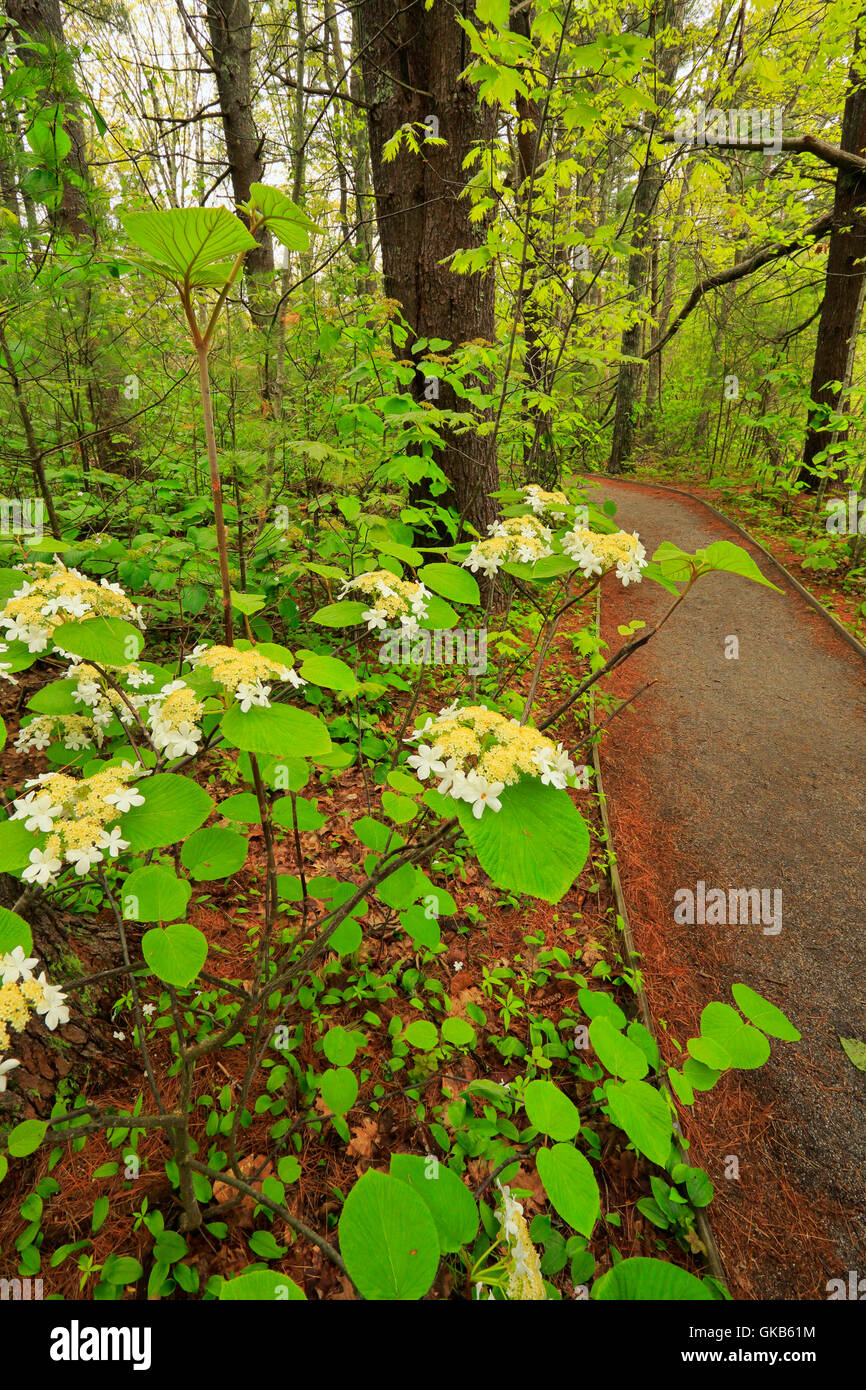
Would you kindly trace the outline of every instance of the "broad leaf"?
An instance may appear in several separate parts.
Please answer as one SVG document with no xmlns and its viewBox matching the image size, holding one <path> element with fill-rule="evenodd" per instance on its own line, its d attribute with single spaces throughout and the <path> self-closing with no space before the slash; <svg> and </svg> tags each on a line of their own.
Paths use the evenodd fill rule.
<svg viewBox="0 0 866 1390">
<path fill-rule="evenodd" d="M 568 1140 L 577 1136 L 581 1123 L 579 1111 L 570 1099 L 552 1082 L 540 1079 L 529 1082 L 524 1094 L 524 1104 L 531 1124 L 542 1133 L 556 1140 Z"/>
<path fill-rule="evenodd" d="M 163 847 L 184 840 L 206 820 L 213 807 L 212 798 L 191 779 L 179 774 L 166 773 L 153 775 L 136 782 L 136 789 L 145 799 L 143 805 L 134 807 L 122 816 L 121 826 L 123 837 L 129 840 L 132 849 L 137 851 Z"/>
<path fill-rule="evenodd" d="M 227 741 L 235 747 L 249 752 L 291 757 L 313 757 L 330 752 L 331 742 L 326 725 L 318 718 L 304 710 L 289 705 L 275 704 L 268 707 L 254 707 L 244 713 L 238 704 L 234 704 L 221 719 L 221 730 Z"/>
<path fill-rule="evenodd" d="M 476 1202 L 469 1190 L 457 1174 L 433 1157 L 397 1153 L 390 1156 L 390 1174 L 406 1184 L 421 1197 L 430 1212 L 438 1232 L 440 1248 L 443 1253 L 456 1252 L 473 1241 L 479 1227 L 479 1214 Z"/>
<path fill-rule="evenodd" d="M 636 1148 L 653 1162 L 663 1167 L 667 1161 L 672 1143 L 672 1116 L 666 1100 L 652 1085 L 640 1080 L 631 1080 L 621 1083 L 608 1082 L 604 1088 L 612 1121 L 624 1131 Z"/>
<path fill-rule="evenodd" d="M 607 1301 L 712 1301 L 715 1297 L 709 1286 L 684 1269 L 667 1261 L 644 1257 L 634 1257 L 623 1260 L 594 1282 L 591 1292 L 591 1299 Z"/>
<path fill-rule="evenodd" d="M 191 985 L 204 965 L 208 953 L 207 939 L 201 931 L 188 923 L 178 923 L 164 928 L 155 928 L 145 933 L 142 939 L 142 952 L 147 963 L 161 981 L 177 987 L 185 987 Z"/>
<path fill-rule="evenodd" d="M 139 262 L 152 272 L 188 286 L 221 285 L 225 281 L 238 254 L 257 247 L 255 239 L 236 216 L 226 208 L 187 208 L 128 213 L 120 217 L 129 238 L 147 254 Z"/>
<path fill-rule="evenodd" d="M 250 187 L 250 204 L 267 219 L 267 225 L 279 242 L 290 250 L 305 251 L 309 246 L 309 231 L 319 231 L 315 223 L 281 191 L 259 183 L 252 183 Z"/>
<path fill-rule="evenodd" d="M 550 1201 L 557 1213 L 578 1233 L 589 1237 L 600 1214 L 600 1197 L 598 1184 L 591 1165 L 584 1155 L 570 1144 L 556 1143 L 549 1149 L 539 1149 L 536 1159 L 538 1172 Z"/>
<path fill-rule="evenodd" d="M 589 830 L 565 790 L 543 786 L 538 779 L 524 777 L 514 786 L 509 786 L 501 794 L 501 811 L 493 813 L 488 808 L 478 820 L 467 802 L 456 803 L 461 825 L 482 866 L 496 886 L 554 902 L 562 898 L 585 864 L 589 851 Z"/>
<path fill-rule="evenodd" d="M 440 1247 L 436 1226 L 425 1201 L 405 1182 L 369 1169 L 357 1182 L 346 1199 L 339 1224 L 340 1249 L 350 1275 L 363 1297 L 372 1301 L 405 1301 L 422 1299 L 429 1289 L 439 1267 Z"/>
</svg>

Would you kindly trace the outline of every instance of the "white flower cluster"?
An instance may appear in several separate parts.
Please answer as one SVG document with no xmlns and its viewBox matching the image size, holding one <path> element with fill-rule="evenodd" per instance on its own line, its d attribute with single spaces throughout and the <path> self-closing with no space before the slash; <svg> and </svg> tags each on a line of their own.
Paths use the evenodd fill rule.
<svg viewBox="0 0 866 1390">
<path fill-rule="evenodd" d="M 521 563 L 532 564 L 553 554 L 552 531 L 535 517 L 528 514 L 493 523 L 488 529 L 489 537 L 474 544 L 462 564 L 473 572 L 481 571 L 487 578 L 492 578 L 505 563 Z"/>
<path fill-rule="evenodd" d="M 96 747 L 101 748 L 104 741 L 104 731 L 100 721 L 83 716 L 64 714 L 60 715 L 38 715 L 22 728 L 14 744 L 15 748 L 22 751 L 43 751 L 57 738 L 69 752 Z"/>
<path fill-rule="evenodd" d="M 57 562 L 53 565 L 40 564 L 21 568 L 28 575 L 0 612 L 0 629 L 7 641 L 20 641 L 32 654 L 45 651 L 57 627 L 71 619 L 83 619 L 95 616 L 120 617 L 143 628 L 144 622 L 141 609 L 129 601 L 121 587 L 103 578 L 98 584 L 76 570 Z"/>
<path fill-rule="evenodd" d="M 545 1301 L 547 1297 L 541 1273 L 539 1254 L 530 1237 L 522 1205 L 513 1199 L 507 1186 L 503 1187 L 497 1180 L 500 1196 L 499 1216 L 501 1238 L 508 1250 L 506 1261 L 509 1273 L 506 1296 L 509 1301 Z"/>
<path fill-rule="evenodd" d="M 36 978 L 33 970 L 38 964 L 36 957 L 28 958 L 23 947 L 19 945 L 10 952 L 0 955 L 0 1055 L 10 1046 L 10 1030 L 21 1032 L 26 1026 L 30 1010 L 35 1010 L 51 1031 L 69 1022 L 69 1009 L 65 1002 L 67 996 L 57 987 L 48 982 L 44 971 Z M 8 1073 L 20 1064 L 17 1060 L 10 1058 L 0 1063 L 0 1093 L 6 1089 Z"/>
<path fill-rule="evenodd" d="M 204 706 L 184 680 L 178 679 L 167 684 L 148 699 L 148 714 L 147 723 L 154 748 L 164 753 L 169 760 L 197 754 L 204 733 L 197 723 Z"/>
<path fill-rule="evenodd" d="M 399 619 L 403 633 L 408 636 L 414 636 L 419 630 L 420 621 L 428 615 L 427 601 L 432 595 L 423 583 L 403 580 L 385 569 L 366 573 L 345 581 L 338 597 L 342 599 L 354 589 L 373 599 L 372 606 L 361 614 L 370 632 L 387 627 L 390 621 Z"/>
<path fill-rule="evenodd" d="M 647 564 L 645 547 L 640 543 L 637 533 L 618 532 L 608 535 L 595 533 L 584 527 L 576 527 L 563 536 L 562 545 L 564 552 L 577 562 L 585 578 L 606 573 L 615 567 L 617 577 L 626 588 L 630 582 L 639 583 L 642 579 L 641 571 Z"/>
<path fill-rule="evenodd" d="M 83 876 L 106 857 L 115 858 L 129 846 L 116 822 L 120 815 L 144 803 L 145 799 L 132 783 L 144 770 L 141 765 L 124 762 L 121 766 L 105 768 L 89 777 L 77 779 L 60 772 L 44 773 L 26 782 L 27 794 L 14 800 L 10 820 L 23 819 L 25 831 L 47 835 L 43 848 L 33 848 L 22 874 L 23 881 L 45 886 L 55 884 L 65 862 L 74 867 L 76 875 Z"/>
<path fill-rule="evenodd" d="M 547 511 L 553 521 L 560 521 L 565 519 L 567 513 L 561 509 L 569 505 L 566 495 L 560 491 L 545 491 L 535 484 L 529 484 L 523 490 L 525 500 L 531 508 L 535 515 L 542 515 Z"/>
<path fill-rule="evenodd" d="M 508 786 L 516 784 L 522 775 L 537 778 L 544 784 L 563 789 L 578 771 L 561 744 L 555 745 L 536 730 L 481 706 L 468 706 L 461 708 L 451 707 L 440 712 L 438 720 L 429 719 L 407 741 L 428 735 L 432 743 L 420 745 L 417 753 L 406 760 L 422 782 L 432 775 L 440 779 L 436 788 L 439 793 L 470 804 L 475 818 L 480 818 L 486 808 L 497 813 L 501 808 L 500 793 Z"/>
</svg>

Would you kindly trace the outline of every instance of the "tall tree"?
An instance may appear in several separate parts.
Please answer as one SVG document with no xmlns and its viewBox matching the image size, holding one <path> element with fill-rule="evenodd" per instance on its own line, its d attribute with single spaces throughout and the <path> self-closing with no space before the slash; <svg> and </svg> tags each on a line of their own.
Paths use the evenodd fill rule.
<svg viewBox="0 0 866 1390">
<path fill-rule="evenodd" d="M 844 404 L 844 396 L 850 384 L 855 343 L 861 316 L 866 278 L 866 173 L 841 167 L 837 171 L 832 227 L 830 233 L 825 289 L 820 315 L 810 390 L 810 406 L 801 468 L 798 477 L 810 490 L 817 490 L 816 457 L 846 433 L 827 426 L 833 412 Z M 866 157 L 866 71 L 861 52 L 861 37 L 857 30 L 842 123 L 840 145 L 843 151 Z"/>
<path fill-rule="evenodd" d="M 610 473 L 620 473 L 631 456 L 636 431 L 643 365 L 641 358 L 643 322 L 639 309 L 645 291 L 653 239 L 653 219 L 663 180 L 662 164 L 653 150 L 653 138 L 650 134 L 634 193 L 630 256 L 628 267 L 628 297 L 633 307 L 631 320 L 623 332 L 621 343 L 622 359 L 618 375 L 615 414 L 609 464 Z M 650 17 L 650 24 L 658 33 L 657 65 L 662 105 L 667 100 L 675 77 L 680 47 L 679 33 L 669 33 L 681 26 L 687 0 L 659 0 Z"/>
<path fill-rule="evenodd" d="M 234 203 L 245 203 L 249 200 L 251 184 L 262 181 L 265 166 L 262 156 L 264 137 L 258 134 L 253 114 L 251 80 L 252 24 L 249 0 L 206 0 L 206 14 L 212 65 L 217 91 Z M 245 264 L 246 273 L 254 282 L 255 276 L 272 271 L 274 266 L 272 239 L 266 230 L 258 236 L 259 248 L 250 252 Z"/>
<path fill-rule="evenodd" d="M 476 339 L 494 340 L 494 281 L 492 268 L 470 275 L 456 274 L 444 261 L 457 249 L 478 247 L 484 235 L 484 225 L 470 222 L 471 201 L 462 195 L 468 179 L 463 165 L 475 145 L 493 139 L 496 127 L 496 109 L 479 103 L 476 87 L 461 76 L 472 58 L 469 40 L 448 4 L 413 0 L 396 10 L 391 0 L 359 0 L 356 13 L 368 119 L 372 172 L 386 296 L 398 301 L 415 335 L 422 339 L 440 338 L 455 346 Z M 448 494 L 436 500 L 451 505 L 481 533 L 495 517 L 495 503 L 490 495 L 499 485 L 494 440 L 470 428 L 465 431 L 444 427 L 437 461 L 449 482 Z M 385 159 L 385 145 L 407 123 L 423 134 L 428 116 L 435 118 L 443 145 L 422 144 L 418 154 L 404 145 L 393 159 Z M 469 409 L 447 382 L 439 383 L 439 409 L 465 411 Z M 417 368 L 413 393 L 418 400 L 424 393 L 423 348 L 413 354 Z M 462 13 L 476 23 L 474 0 L 467 0 Z"/>
<path fill-rule="evenodd" d="M 83 238 L 96 239 L 89 194 L 90 180 L 86 152 L 86 139 L 78 105 L 78 94 L 65 39 L 59 0 L 6 0 L 5 6 L 20 59 L 26 66 L 37 71 L 42 81 L 42 95 L 46 109 L 57 108 L 62 114 L 62 129 L 69 141 L 69 148 L 59 161 L 62 191 L 49 210 L 54 227 L 77 241 Z"/>
</svg>

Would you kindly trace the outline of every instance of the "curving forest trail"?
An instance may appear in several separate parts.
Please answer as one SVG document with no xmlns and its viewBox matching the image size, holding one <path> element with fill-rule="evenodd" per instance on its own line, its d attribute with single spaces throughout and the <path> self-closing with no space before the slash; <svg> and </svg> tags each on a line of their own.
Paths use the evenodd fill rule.
<svg viewBox="0 0 866 1390">
<path fill-rule="evenodd" d="M 616 847 L 653 1016 L 683 1042 L 694 1033 L 701 1008 L 714 998 L 730 1001 L 730 983 L 742 980 L 782 1008 L 803 1034 L 800 1043 L 774 1043 L 771 1059 L 761 1070 L 731 1074 L 684 1117 L 694 1159 L 707 1169 L 718 1193 L 710 1215 L 734 1297 L 826 1299 L 828 1279 L 866 1274 L 866 1076 L 851 1065 L 838 1036 L 866 1038 L 866 663 L 803 598 L 773 563 L 697 500 L 648 486 L 604 480 L 599 491 L 616 502 L 619 525 L 639 532 L 649 555 L 665 539 L 691 552 L 721 538 L 745 545 L 779 593 L 725 573 L 703 578 L 664 628 L 608 681 L 604 688 L 622 698 L 656 681 L 606 733 L 601 752 Z M 763 925 L 676 924 L 674 892 L 700 883 L 713 887 L 782 890 L 781 931 L 765 933 Z M 659 586 L 648 583 L 604 591 L 601 629 L 612 650 L 622 641 L 615 626 L 634 618 L 656 622 L 672 600 Z"/>
</svg>

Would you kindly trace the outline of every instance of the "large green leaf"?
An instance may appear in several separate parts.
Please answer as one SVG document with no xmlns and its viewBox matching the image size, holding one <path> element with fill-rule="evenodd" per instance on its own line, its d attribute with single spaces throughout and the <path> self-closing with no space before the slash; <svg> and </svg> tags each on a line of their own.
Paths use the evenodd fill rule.
<svg viewBox="0 0 866 1390">
<path fill-rule="evenodd" d="M 188 923 L 177 923 L 164 928 L 154 928 L 145 933 L 142 939 L 142 950 L 145 960 L 160 980 L 177 987 L 185 987 L 192 984 L 204 965 L 207 955 L 207 939 L 201 931 Z"/>
<path fill-rule="evenodd" d="M 0 907 L 0 955 L 10 953 L 18 946 L 22 947 L 27 957 L 33 946 L 32 932 L 29 924 L 16 913 L 4 907 Z"/>
<path fill-rule="evenodd" d="M 11 821 L 0 822 L 0 872 L 15 872 L 27 865 L 30 853 L 39 843 L 36 835 L 26 830 L 22 818 Z"/>
<path fill-rule="evenodd" d="M 673 1130 L 671 1113 L 665 1098 L 653 1086 L 641 1080 L 630 1080 L 620 1083 L 608 1082 L 605 1087 L 605 1093 L 613 1122 L 624 1131 L 636 1148 L 654 1163 L 664 1167 L 670 1152 Z"/>
<path fill-rule="evenodd" d="M 556 1140 L 569 1140 L 577 1135 L 581 1123 L 579 1111 L 570 1099 L 552 1082 L 542 1079 L 529 1082 L 524 1093 L 524 1104 L 531 1124 L 542 1133 Z"/>
<path fill-rule="evenodd" d="M 151 865 L 137 868 L 124 881 L 122 893 L 123 916 L 128 920 L 143 922 L 169 922 L 184 916 L 192 890 L 188 882 L 178 877 L 173 869 L 162 865 Z"/>
<path fill-rule="evenodd" d="M 663 1260 L 644 1257 L 634 1257 L 623 1260 L 594 1282 L 591 1292 L 591 1299 L 606 1301 L 712 1301 L 715 1297 L 709 1286 L 681 1267 Z"/>
<path fill-rule="evenodd" d="M 351 1278 L 364 1298 L 373 1301 L 404 1301 L 421 1299 L 431 1286 L 439 1265 L 440 1248 L 436 1225 L 427 1205 L 408 1183 L 369 1169 L 352 1188 L 344 1205 L 339 1224 L 340 1250 Z"/>
<path fill-rule="evenodd" d="M 143 805 L 134 807 L 122 816 L 122 833 L 135 851 L 159 848 L 184 840 L 206 820 L 214 805 L 211 797 L 191 779 L 179 774 L 166 773 L 152 775 L 136 783 L 136 789 L 145 799 Z"/>
<path fill-rule="evenodd" d="M 354 694 L 358 688 L 358 682 L 354 672 L 347 664 L 338 658 L 325 655 L 315 654 L 308 657 L 302 662 L 301 675 L 307 681 L 318 686 L 340 692 Z"/>
<path fill-rule="evenodd" d="M 15 1126 L 8 1134 L 8 1153 L 15 1157 L 27 1157 L 36 1150 L 42 1142 L 48 1129 L 47 1122 L 34 1119 L 28 1119 Z"/>
<path fill-rule="evenodd" d="M 729 541 L 716 541 L 696 554 L 712 570 L 728 572 L 747 578 L 752 581 L 779 591 L 778 587 L 765 578 L 752 556 L 744 548 Z"/>
<path fill-rule="evenodd" d="M 409 1185 L 426 1204 L 437 1228 L 440 1248 L 443 1253 L 454 1252 L 471 1243 L 478 1231 L 479 1215 L 477 1204 L 470 1191 L 457 1174 L 434 1158 L 399 1153 L 391 1155 L 390 1172 L 392 1176 Z"/>
<path fill-rule="evenodd" d="M 495 813 L 488 810 L 477 820 L 467 802 L 456 803 L 461 824 L 482 866 L 497 887 L 528 894 L 550 902 L 557 902 L 564 896 L 586 861 L 589 851 L 589 830 L 565 790 L 542 785 L 538 779 L 524 777 L 514 786 L 507 787 L 501 794 L 501 810 Z"/>
<path fill-rule="evenodd" d="M 763 1065 L 770 1056 L 770 1046 L 764 1034 L 743 1021 L 739 1013 L 730 1006 L 714 1000 L 705 1007 L 701 1015 L 701 1036 L 716 1043 L 727 1052 L 734 1067 L 745 1069 L 754 1069 Z M 697 1058 L 709 1065 L 704 1058 Z"/>
<path fill-rule="evenodd" d="M 55 646 L 89 661 L 110 667 L 124 666 L 137 659 L 144 643 L 143 635 L 137 627 L 119 618 L 92 617 L 87 619 L 62 623 L 54 630 L 53 639 Z"/>
<path fill-rule="evenodd" d="M 357 1098 L 359 1087 L 357 1077 L 347 1066 L 327 1069 L 320 1078 L 320 1086 L 323 1100 L 332 1112 L 338 1115 L 343 1115 L 351 1109 Z"/>
<path fill-rule="evenodd" d="M 431 563 L 424 566 L 417 571 L 419 580 L 434 592 L 454 602 L 476 605 L 481 601 L 477 580 L 465 569 L 456 565 L 441 563 Z"/>
<path fill-rule="evenodd" d="M 188 286 L 217 285 L 224 283 L 238 254 L 255 248 L 258 243 L 235 215 L 225 208 L 187 208 L 130 213 L 121 216 L 121 221 L 129 238 L 147 254 L 139 262 L 152 272 Z"/>
<path fill-rule="evenodd" d="M 598 1185 L 591 1165 L 584 1155 L 570 1144 L 558 1143 L 547 1149 L 539 1149 L 536 1159 L 538 1172 L 550 1201 L 557 1213 L 576 1231 L 589 1238 L 600 1213 L 600 1197 Z"/>
<path fill-rule="evenodd" d="M 181 862 L 195 880 L 214 880 L 226 878 L 237 872 L 246 861 L 248 850 L 248 838 L 231 829 L 216 827 L 207 827 L 197 831 L 186 840 L 181 851 Z"/>
<path fill-rule="evenodd" d="M 755 1026 L 771 1036 L 788 1041 L 798 1041 L 802 1035 L 787 1018 L 784 1013 L 745 984 L 735 982 L 732 986 L 732 993 L 738 1007 Z"/>
<path fill-rule="evenodd" d="M 343 600 L 324 606 L 312 615 L 311 621 L 327 627 L 349 627 L 358 625 L 363 622 L 362 613 L 372 606 L 372 601 L 367 603 L 349 600 Z"/>
<path fill-rule="evenodd" d="M 296 1283 L 284 1274 L 269 1270 L 262 1270 L 225 1280 L 220 1287 L 219 1301 L 306 1301 L 306 1296 Z"/>
<path fill-rule="evenodd" d="M 266 217 L 268 227 L 280 243 L 292 251 L 306 251 L 309 246 L 309 231 L 318 231 L 316 224 L 281 191 L 259 183 L 252 183 L 250 187 L 250 204 Z"/>
<path fill-rule="evenodd" d="M 645 1054 L 637 1045 L 622 1034 L 604 1014 L 594 1018 L 589 1027 L 589 1039 L 598 1059 L 609 1072 L 624 1079 L 640 1079 L 646 1075 L 650 1065 Z"/>
<path fill-rule="evenodd" d="M 290 757 L 314 757 L 331 751 L 331 741 L 327 728 L 323 721 L 306 711 L 289 705 L 275 704 L 265 707 L 257 706 L 244 713 L 238 704 L 234 704 L 221 719 L 221 731 L 231 745 L 248 752 Z"/>
</svg>

